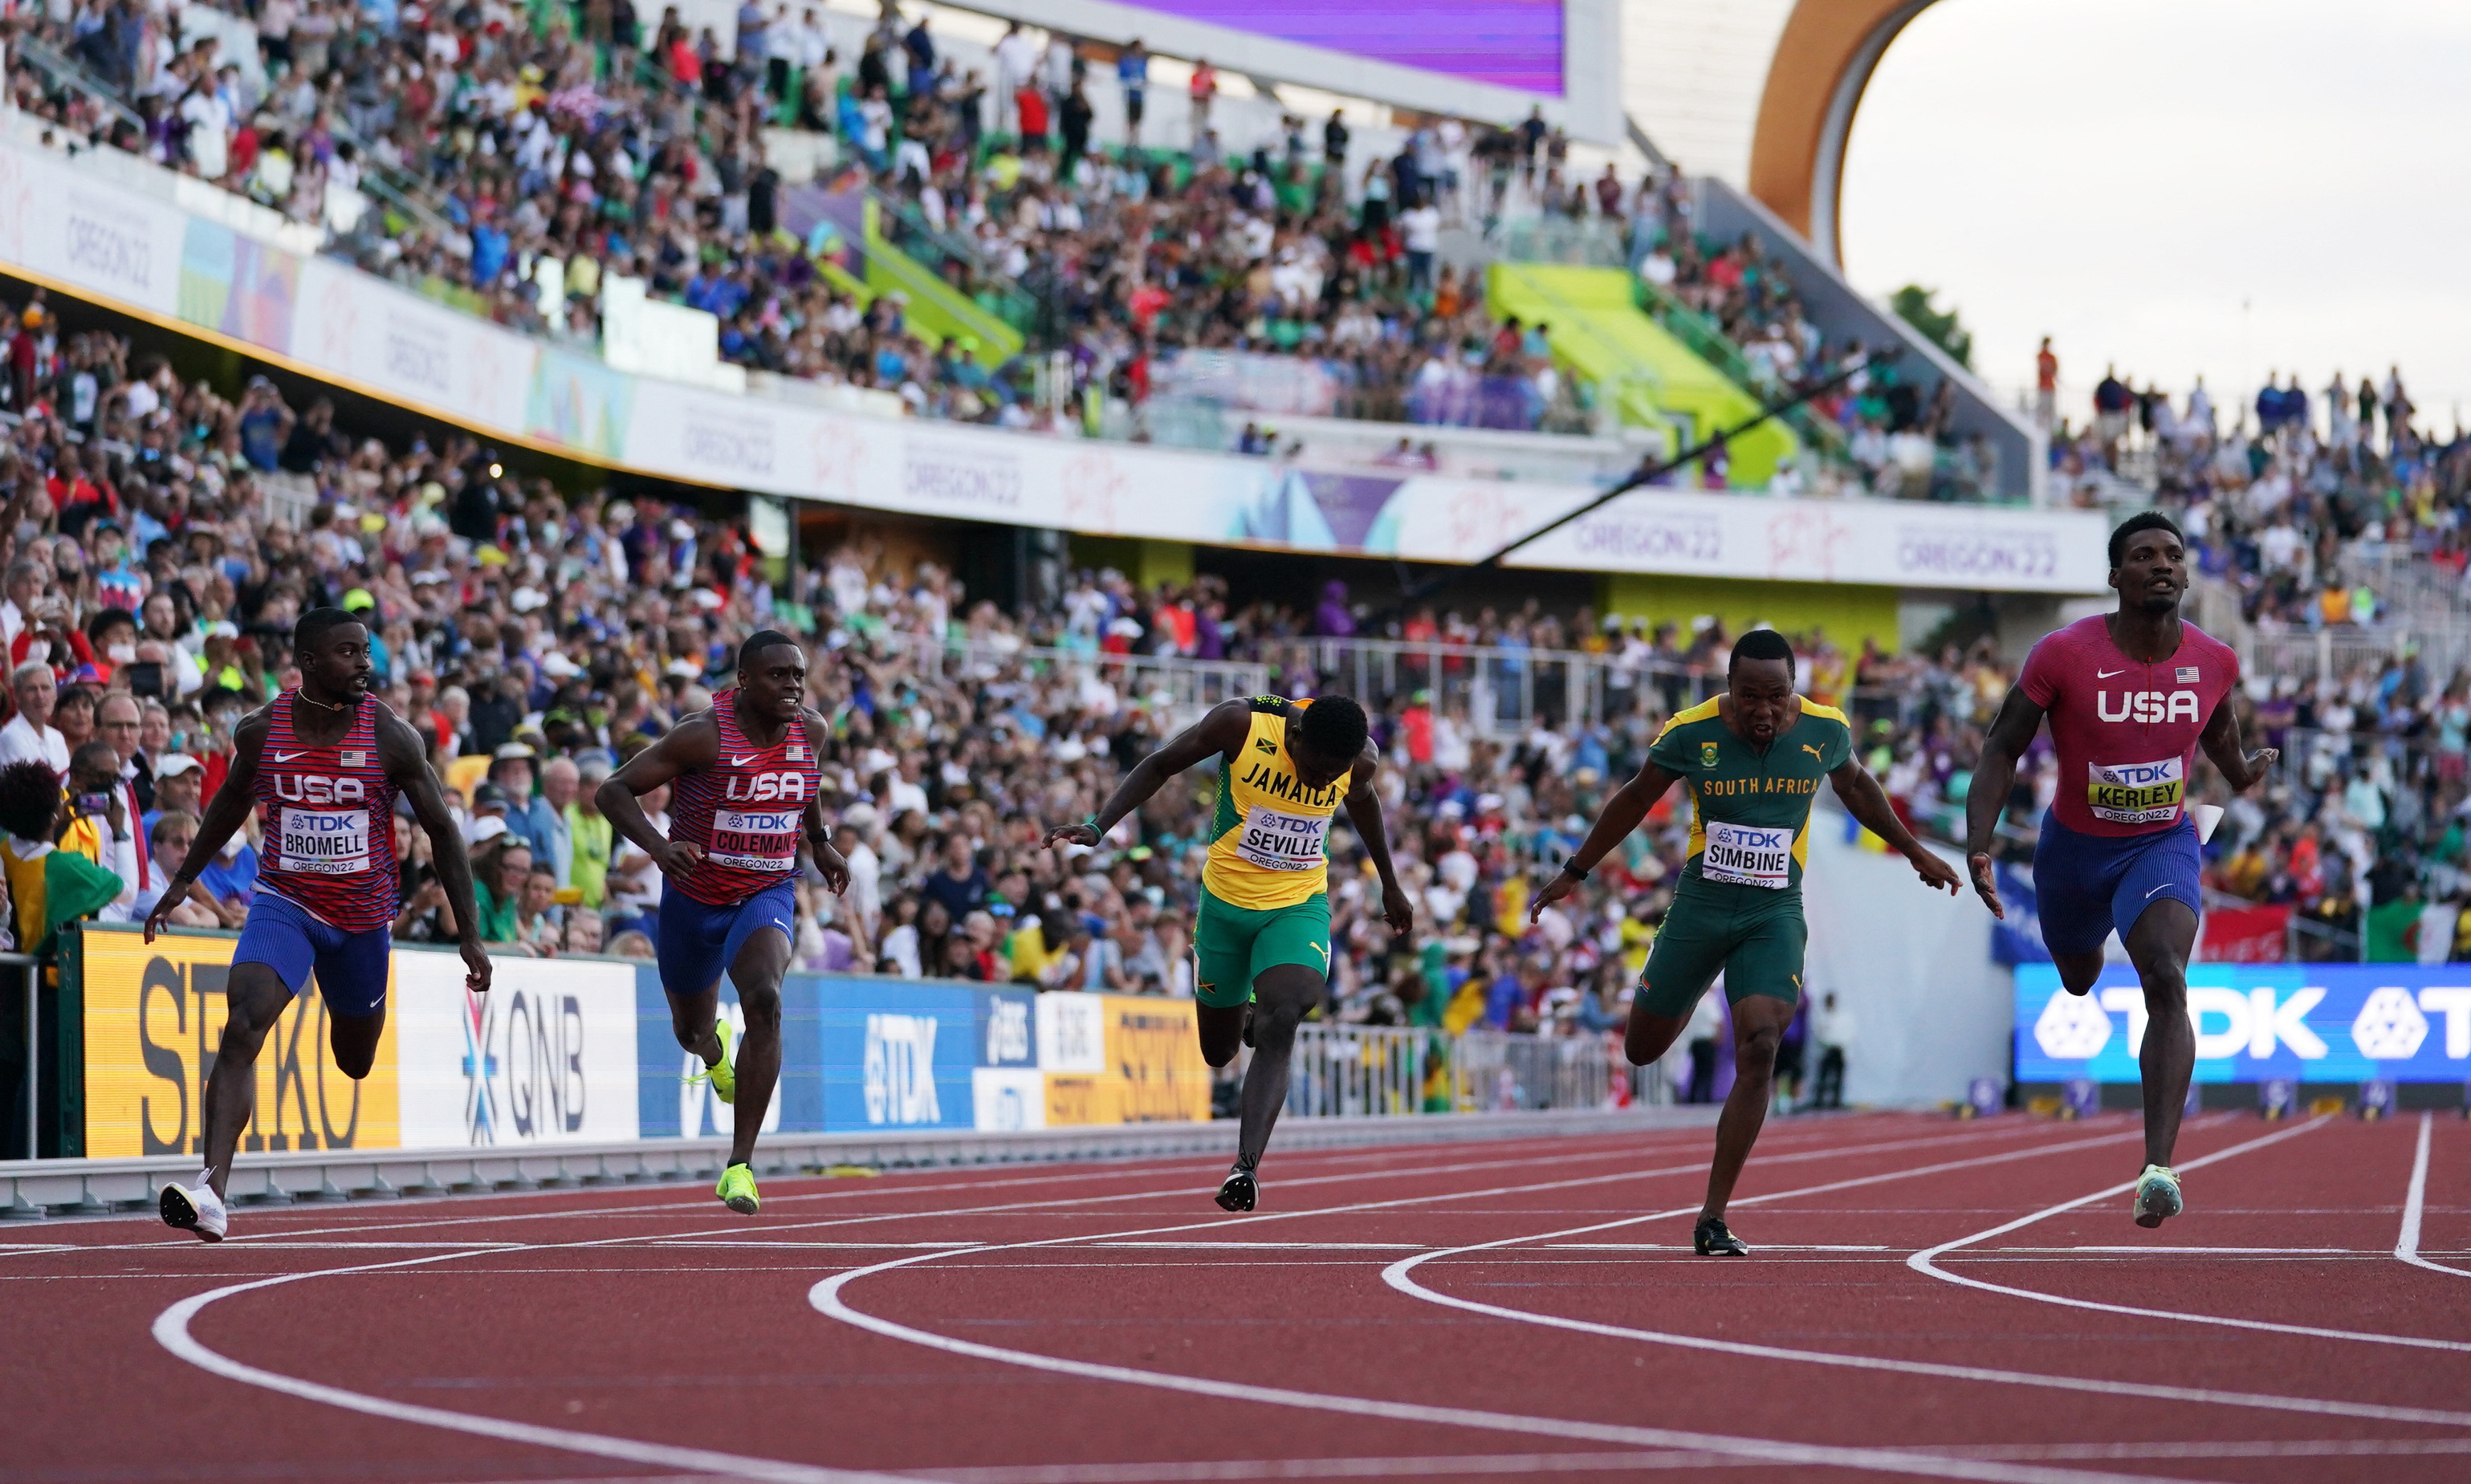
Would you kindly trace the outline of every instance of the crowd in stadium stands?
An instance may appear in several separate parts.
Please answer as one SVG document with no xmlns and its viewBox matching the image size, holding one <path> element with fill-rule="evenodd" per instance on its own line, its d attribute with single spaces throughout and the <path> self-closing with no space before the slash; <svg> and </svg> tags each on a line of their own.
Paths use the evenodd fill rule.
<svg viewBox="0 0 2471 1484">
<path fill-rule="evenodd" d="M 1143 591 L 1116 572 L 1071 573 L 1050 602 L 1008 614 L 861 538 L 822 554 L 776 596 L 741 529 L 646 500 L 571 497 L 507 473 L 460 434 L 397 450 L 348 435 L 322 401 L 298 413 L 263 382 L 233 401 L 100 333 L 60 339 L 41 297 L 0 307 L 12 429 L 0 452 L 0 634 L 12 667 L 0 763 L 38 757 L 135 825 L 125 847 L 79 804 L 59 823 L 59 841 L 93 852 L 129 888 L 105 916 L 142 912 L 226 770 L 234 722 L 285 680 L 283 635 L 304 606 L 333 602 L 369 615 L 385 699 L 429 737 L 478 861 L 483 935 L 514 952 L 648 954 L 658 876 L 592 809 L 597 780 L 726 682 L 736 638 L 768 623 L 810 632 L 813 700 L 833 721 L 832 818 L 857 880 L 846 901 L 810 888 L 796 955 L 808 967 L 1172 993 L 1189 990 L 1186 954 L 1210 780 L 1172 786 L 1095 854 L 1069 860 L 1038 846 L 1043 825 L 1086 814 L 1171 723 L 1116 655 L 1249 662 L 1285 693 L 1337 685 L 1311 655 L 1372 625 L 1406 649 L 1462 642 L 1491 648 L 1427 663 L 1440 691 L 1403 680 L 1367 697 L 1390 765 L 1380 774 L 1402 876 L 1420 905 L 1417 939 L 1393 953 L 1349 831 L 1337 832 L 1335 1011 L 1369 1021 L 1603 1026 L 1615 1019 L 1678 869 L 1687 820 L 1671 799 L 1573 907 L 1528 928 L 1522 907 L 1671 712 L 1719 686 L 1728 634 L 1541 611 L 1411 612 L 1394 627 L 1335 586 L 1313 604 L 1235 604 L 1215 578 Z M 2401 918 L 2463 900 L 2471 682 L 2398 657 L 2318 689 L 2281 681 L 2242 701 L 2251 735 L 2288 751 L 2273 781 L 2231 810 L 2209 851 L 2208 883 L 2228 899 L 2290 904 L 2313 929 L 2305 953 L 2390 950 Z M 2012 676 L 1986 641 L 1935 653 L 1847 652 L 1803 634 L 1803 690 L 1848 706 L 1868 763 L 1918 827 L 1952 838 L 1982 728 Z M 244 835 L 179 912 L 200 927 L 238 922 L 256 860 Z M 453 935 L 422 835 L 404 825 L 405 939 Z M 2057 779 L 2046 745 L 2020 771 L 2007 847 L 2019 861 Z M 1590 719 L 1565 718 L 1583 686 L 1545 673 L 1572 653 L 1608 670 Z M 1508 727 L 1477 725 L 1507 695 L 1537 697 Z M 0 842 L 12 859 L 50 841 Z"/>
<path fill-rule="evenodd" d="M 2270 376 L 2250 408 L 2218 408 L 2201 380 L 2177 401 L 2156 389 L 2138 390 L 2107 372 L 2094 392 L 2095 415 L 2081 431 L 2061 423 L 2050 443 L 2056 479 L 2073 488 L 2089 470 L 2132 470 L 2152 484 L 2160 506 L 2181 513 L 2201 570 L 2237 586 L 2247 619 L 2271 625 L 2316 628 L 2378 624 L 2386 595 L 2342 558 L 2365 547 L 2383 555 L 2425 561 L 2449 586 L 2459 587 L 2471 552 L 2463 512 L 2471 498 L 2471 438 L 2459 425 L 2446 436 L 2420 423 L 2398 367 L 2380 381 L 2364 375 L 2353 383 L 2338 373 L 2316 397 L 2300 387 L 2298 376 Z"/>
<path fill-rule="evenodd" d="M 1588 392 L 1556 368 L 1542 327 L 1489 316 L 1480 273 L 1439 260 L 1445 226 L 1492 224 L 1506 209 L 1602 224 L 1655 299 L 1730 342 L 1745 379 L 1773 390 L 1849 347 L 1824 347 L 1784 276 L 1752 241 L 1718 243 L 1694 232 L 1683 180 L 1569 179 L 1568 140 L 1535 116 L 1508 129 L 1422 126 L 1386 158 L 1359 159 L 1342 117 L 1314 128 L 1296 115 L 1248 151 L 1222 146 L 1197 82 L 1189 148 L 1100 148 L 1090 139 L 1092 75 L 1112 72 L 1127 115 L 1146 85 L 1146 54 L 1009 35 L 993 52 L 994 79 L 963 68 L 892 7 L 861 36 L 850 17 L 745 5 L 731 46 L 623 0 L 512 13 L 501 8 L 228 0 L 251 15 L 265 68 L 262 91 L 211 35 L 130 0 L 20 11 L 15 24 L 116 88 L 132 118 L 19 59 L 9 83 L 24 109 L 338 230 L 333 246 L 367 267 L 535 333 L 591 342 L 605 277 L 640 277 L 653 295 L 715 313 L 724 359 L 786 376 L 896 390 L 918 414 L 1024 425 L 1036 419 L 1028 365 L 984 365 L 966 337 L 930 344 L 897 292 L 867 301 L 782 230 L 783 178 L 766 157 L 765 128 L 777 122 L 834 136 L 846 185 L 872 181 L 963 293 L 1022 305 L 1039 340 L 1071 353 L 1073 407 L 1089 388 L 1137 408 L 1164 365 L 1188 350 L 1238 350 L 1312 362 L 1331 413 L 1378 419 L 1586 432 Z M 1951 409 L 1905 393 L 1891 377 L 1825 403 L 1866 488 L 1968 498 L 1989 483 L 1987 461 L 1929 473 Z M 435 208 L 433 215 L 364 208 L 383 174 Z"/>
</svg>

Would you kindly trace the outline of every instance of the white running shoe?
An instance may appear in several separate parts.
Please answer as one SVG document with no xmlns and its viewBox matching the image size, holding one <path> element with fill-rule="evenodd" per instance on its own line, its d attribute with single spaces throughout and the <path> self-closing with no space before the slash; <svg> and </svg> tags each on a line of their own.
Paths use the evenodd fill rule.
<svg viewBox="0 0 2471 1484">
<path fill-rule="evenodd" d="M 159 1194 L 159 1212 L 165 1223 L 174 1228 L 193 1232 L 201 1241 L 216 1242 L 223 1240 L 228 1229 L 229 1213 L 226 1205 L 201 1173 L 193 1185 L 168 1183 Z"/>
<path fill-rule="evenodd" d="M 2158 1228 L 2166 1218 L 2179 1214 L 2183 1209 L 2182 1194 L 2177 1177 L 2171 1168 L 2156 1165 L 2148 1165 L 2137 1182 L 2130 1209 L 2136 1225 L 2147 1229 Z"/>
</svg>

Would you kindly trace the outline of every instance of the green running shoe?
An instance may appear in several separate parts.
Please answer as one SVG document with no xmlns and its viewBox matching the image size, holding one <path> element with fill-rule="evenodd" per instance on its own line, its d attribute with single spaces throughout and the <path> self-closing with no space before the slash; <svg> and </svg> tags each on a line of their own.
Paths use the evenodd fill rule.
<svg viewBox="0 0 2471 1484">
<path fill-rule="evenodd" d="M 716 1194 L 729 1209 L 741 1214 L 753 1215 L 760 1212 L 760 1195 L 749 1166 L 742 1163 L 726 1166 L 716 1188 Z"/>
<path fill-rule="evenodd" d="M 700 1072 L 688 1074 L 681 1080 L 689 1086 L 709 1082 L 715 1096 L 723 1104 L 734 1104 L 735 1075 L 733 1061 L 733 1031 L 730 1022 L 723 1016 L 716 1021 L 715 1032 L 720 1047 L 721 1060 Z"/>
<path fill-rule="evenodd" d="M 2182 1193 L 2177 1174 L 2168 1167 L 2150 1164 L 2145 1168 L 2135 1188 L 2131 1209 L 2135 1224 L 2146 1229 L 2158 1228 L 2166 1218 L 2179 1214 L 2183 1209 Z"/>
</svg>

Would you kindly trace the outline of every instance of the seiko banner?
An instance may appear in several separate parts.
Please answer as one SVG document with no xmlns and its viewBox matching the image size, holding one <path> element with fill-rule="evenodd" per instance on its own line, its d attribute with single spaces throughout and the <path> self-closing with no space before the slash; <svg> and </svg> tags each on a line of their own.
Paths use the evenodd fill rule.
<svg viewBox="0 0 2471 1484">
<path fill-rule="evenodd" d="M 2200 1082 L 2248 1082 L 2281 1078 L 2306 1082 L 2471 1082 L 2471 964 L 2197 964 L 2189 968 L 2188 1008 L 2196 1035 L 2196 1076 Z M 2080 1078 L 2130 1084 L 2139 1080 L 2138 1053 L 2149 1020 L 2135 973 L 2125 965 L 2107 970 L 2087 997 L 2068 996 L 2051 965 L 2028 963 L 2015 968 L 2015 1076 L 2020 1082 L 2055 1082 Z"/>
</svg>

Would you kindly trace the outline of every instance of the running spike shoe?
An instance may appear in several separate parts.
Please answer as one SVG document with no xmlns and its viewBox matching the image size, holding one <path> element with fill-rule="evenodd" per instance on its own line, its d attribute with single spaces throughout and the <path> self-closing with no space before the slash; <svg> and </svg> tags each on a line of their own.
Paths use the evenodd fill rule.
<svg viewBox="0 0 2471 1484">
<path fill-rule="evenodd" d="M 688 1074 L 682 1080 L 689 1086 L 709 1082 L 715 1096 L 723 1104 L 734 1104 L 735 1075 L 733 1061 L 733 1027 L 724 1015 L 717 1019 L 715 1032 L 719 1044 L 721 1058 L 719 1062 L 701 1071 Z"/>
<path fill-rule="evenodd" d="M 1259 1160 L 1239 1157 L 1233 1166 L 1215 1195 L 1216 1202 L 1225 1212 L 1241 1213 L 1255 1210 L 1258 1197 L 1258 1182 L 1254 1171 Z"/>
<path fill-rule="evenodd" d="M 201 1174 L 192 1186 L 168 1182 L 159 1194 L 158 1207 L 163 1221 L 170 1227 L 190 1232 L 202 1240 L 214 1243 L 223 1240 L 228 1229 L 229 1213 L 224 1202 Z"/>
<path fill-rule="evenodd" d="M 2148 1165 L 2137 1182 L 2132 1200 L 2131 1211 L 2136 1226 L 2149 1229 L 2158 1228 L 2166 1218 L 2179 1214 L 2183 1209 L 2183 1199 L 2178 1178 L 2171 1168 L 2156 1165 Z"/>
<path fill-rule="evenodd" d="M 1702 1256 L 1747 1257 L 1752 1250 L 1731 1233 L 1723 1218 L 1703 1216 L 1694 1227 L 1693 1247 L 1696 1254 Z"/>
<path fill-rule="evenodd" d="M 756 1183 L 747 1164 L 731 1164 L 725 1167 L 716 1187 L 716 1194 L 724 1205 L 740 1214 L 752 1215 L 759 1213 L 761 1202 Z"/>
</svg>

